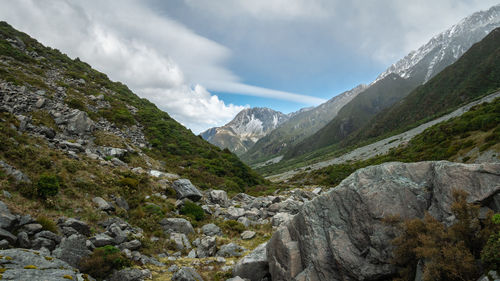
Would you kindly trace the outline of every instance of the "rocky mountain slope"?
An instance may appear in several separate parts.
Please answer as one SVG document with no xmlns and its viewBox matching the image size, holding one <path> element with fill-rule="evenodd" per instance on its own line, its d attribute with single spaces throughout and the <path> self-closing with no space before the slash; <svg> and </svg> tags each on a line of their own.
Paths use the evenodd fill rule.
<svg viewBox="0 0 500 281">
<path fill-rule="evenodd" d="M 367 87 L 366 85 L 360 85 L 352 89 L 336 96 L 324 103 L 316 107 L 303 109 L 290 114 L 290 118 L 281 124 L 274 130 L 262 138 L 244 154 L 239 157 L 248 163 L 254 163 L 266 160 L 281 155 L 288 148 L 310 136 L 321 128 L 334 118 L 342 107 L 349 102 Z"/>
<path fill-rule="evenodd" d="M 257 141 L 288 120 L 289 116 L 280 112 L 267 108 L 248 108 L 239 112 L 233 120 L 224 126 L 211 128 L 200 134 L 204 139 L 217 146 L 223 149 L 227 148 L 238 155 L 240 155 L 248 151 Z"/>
<path fill-rule="evenodd" d="M 338 116 L 316 133 L 295 146 L 288 149 L 284 159 L 289 159 L 330 145 L 334 145 L 338 143 L 351 133 L 367 125 L 373 116 L 404 98 L 419 85 L 424 84 L 445 68 L 456 61 L 475 43 L 481 40 L 494 29 L 500 26 L 500 5 L 496 5 L 487 11 L 475 13 L 449 29 L 433 38 L 426 44 L 391 67 L 372 83 L 369 88 L 355 98 L 345 107 L 340 111 Z M 419 104 L 412 104 L 413 108 L 418 108 Z M 380 89 L 381 83 L 385 86 Z M 392 123 L 397 125 L 397 121 Z"/>
</svg>

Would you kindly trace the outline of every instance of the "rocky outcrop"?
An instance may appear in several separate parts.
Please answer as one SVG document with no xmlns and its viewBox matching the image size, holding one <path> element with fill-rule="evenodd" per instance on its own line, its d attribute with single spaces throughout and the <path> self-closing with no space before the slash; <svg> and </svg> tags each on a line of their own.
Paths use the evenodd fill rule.
<svg viewBox="0 0 500 281">
<path fill-rule="evenodd" d="M 500 164 L 474 164 L 470 165 L 439 161 L 441 162 L 399 163 L 388 163 L 361 169 L 351 175 L 334 189 L 305 204 L 297 215 L 274 234 L 268 244 L 267 253 L 272 280 L 379 280 L 388 279 L 396 273 L 396 269 L 389 263 L 393 247 L 391 243 L 396 230 L 382 221 L 386 216 L 399 215 L 402 219 L 421 218 L 427 212 L 438 220 L 450 223 L 454 221 L 450 208 L 454 189 L 466 190 L 469 194 L 468 201 L 481 204 L 496 211 L 500 210 L 497 202 L 500 198 Z"/>
<path fill-rule="evenodd" d="M 266 251 L 267 242 L 260 245 L 256 248 L 249 254 L 240 260 L 235 266 L 233 270 L 233 275 L 239 277 L 246 278 L 252 281 L 259 281 L 266 277 L 269 273 L 268 266 Z"/>
<path fill-rule="evenodd" d="M 177 196 L 178 199 L 182 199 L 187 198 L 193 201 L 199 201 L 202 197 L 203 196 L 199 190 L 193 185 L 189 179 L 180 179 L 175 181 L 174 181 L 172 186 L 176 192 Z"/>
</svg>

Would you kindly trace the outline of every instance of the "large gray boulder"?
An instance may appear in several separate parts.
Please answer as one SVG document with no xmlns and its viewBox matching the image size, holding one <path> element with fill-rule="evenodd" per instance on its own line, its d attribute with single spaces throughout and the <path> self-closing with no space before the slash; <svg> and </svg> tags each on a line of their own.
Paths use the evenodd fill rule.
<svg viewBox="0 0 500 281">
<path fill-rule="evenodd" d="M 69 133 L 79 135 L 84 135 L 84 134 L 92 132 L 95 128 L 94 122 L 88 117 L 87 113 L 76 109 L 71 112 L 71 114 L 62 122 L 67 124 L 66 128 Z"/>
<path fill-rule="evenodd" d="M 181 218 L 165 218 L 161 220 L 160 220 L 159 224 L 161 225 L 165 233 L 182 233 L 187 235 L 193 233 L 194 233 L 194 229 L 189 221 L 186 220 Z"/>
<path fill-rule="evenodd" d="M 267 242 L 261 244 L 257 247 L 250 253 L 238 261 L 233 270 L 233 275 L 248 279 L 252 281 L 260 281 L 265 277 L 269 275 L 268 261 L 267 259 L 266 250 Z"/>
<path fill-rule="evenodd" d="M 56 281 L 79 280 L 77 275 L 79 275 L 77 270 L 64 261 L 54 258 L 45 256 L 36 251 L 23 249 L 10 249 L 6 250 L 0 250 L 0 266 L 6 270 L 2 273 L 2 280 L 37 280 Z"/>
<path fill-rule="evenodd" d="M 86 223 L 82 221 L 78 220 L 74 218 L 70 218 L 65 220 L 64 221 L 61 225 L 61 227 L 70 227 L 77 231 L 79 233 L 85 236 L 90 236 L 91 232 L 90 226 Z"/>
<path fill-rule="evenodd" d="M 203 226 L 201 229 L 203 233 L 204 234 L 208 236 L 221 236 L 222 234 L 222 232 L 220 228 L 216 225 L 212 223 L 204 225 Z"/>
<path fill-rule="evenodd" d="M 197 273 L 195 269 L 188 267 L 182 267 L 181 269 L 174 273 L 172 277 L 172 281 L 203 281 L 203 278 Z"/>
<path fill-rule="evenodd" d="M 288 223 L 279 228 L 273 235 L 267 246 L 267 253 L 272 280 L 381 280 L 388 279 L 398 271 L 390 263 L 393 247 L 391 242 L 396 230 L 381 220 L 386 217 L 398 214 L 403 219 L 422 218 L 426 212 L 441 221 L 453 220 L 451 211 L 452 195 L 454 189 L 462 189 L 469 193 L 468 202 L 487 204 L 495 210 L 493 197 L 498 196 L 500 189 L 500 164 L 475 164 L 469 165 L 440 161 L 438 162 L 401 163 L 387 163 L 358 170 L 330 191 L 304 204 L 300 212 Z"/>
<path fill-rule="evenodd" d="M 176 192 L 177 196 L 177 199 L 182 199 L 187 198 L 195 202 L 201 200 L 202 196 L 201 192 L 191 183 L 189 179 L 179 179 L 175 181 L 174 181 L 172 186 Z"/>
<path fill-rule="evenodd" d="M 74 267 L 78 267 L 80 262 L 82 258 L 89 256 L 91 253 L 88 249 L 86 245 L 86 237 L 79 234 L 75 234 L 68 237 L 63 238 L 61 242 L 53 252 L 53 255 L 57 258 L 61 259 L 69 264 Z"/>
<path fill-rule="evenodd" d="M 208 193 L 208 198 L 212 204 L 218 204 L 223 207 L 228 207 L 230 203 L 228 199 L 227 193 L 223 190 L 213 190 Z"/>
</svg>

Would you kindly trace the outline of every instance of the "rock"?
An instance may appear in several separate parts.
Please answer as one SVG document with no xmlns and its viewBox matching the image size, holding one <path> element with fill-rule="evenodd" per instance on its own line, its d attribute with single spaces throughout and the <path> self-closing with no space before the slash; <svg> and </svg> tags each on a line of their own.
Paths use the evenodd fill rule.
<svg viewBox="0 0 500 281">
<path fill-rule="evenodd" d="M 69 218 L 62 223 L 61 227 L 70 227 L 75 230 L 79 233 L 85 236 L 90 236 L 91 232 L 90 227 L 84 222 L 73 218 Z"/>
<path fill-rule="evenodd" d="M 241 239 L 245 240 L 249 240 L 254 238 L 256 234 L 254 231 L 250 231 L 248 230 L 241 233 Z"/>
<path fill-rule="evenodd" d="M 28 234 L 25 232 L 19 232 L 17 236 L 17 242 L 19 246 L 19 247 L 24 248 L 30 248 L 31 246 L 31 242 L 30 242 Z"/>
<path fill-rule="evenodd" d="M 477 281 L 500 281 L 500 276 L 496 271 L 490 270 L 487 275 L 484 275 L 480 277 Z"/>
<path fill-rule="evenodd" d="M 393 246 L 391 242 L 394 236 L 395 229 L 381 220 L 387 216 L 398 215 L 403 219 L 422 218 L 426 212 L 442 222 L 451 215 L 452 193 L 454 189 L 462 189 L 469 193 L 468 202 L 489 204 L 492 196 L 500 191 L 500 164 L 485 163 L 469 165 L 440 161 L 436 162 L 402 163 L 387 163 L 358 170 L 343 181 L 335 188 L 304 204 L 299 212 L 290 222 L 283 225 L 274 233 L 267 246 L 267 253 L 272 280 L 382 280 L 389 279 L 398 271 L 390 262 Z"/>
<path fill-rule="evenodd" d="M 53 240 L 41 237 L 39 237 L 34 239 L 33 239 L 31 243 L 31 248 L 36 250 L 40 250 L 44 248 L 49 250 L 51 251 L 55 249 L 56 244 Z"/>
<path fill-rule="evenodd" d="M 8 248 L 10 244 L 7 240 L 3 239 L 4 240 L 0 240 L 0 249 L 6 249 Z"/>
<path fill-rule="evenodd" d="M 187 267 L 182 267 L 181 269 L 174 273 L 172 277 L 172 281 L 203 281 L 203 279 L 193 268 Z"/>
<path fill-rule="evenodd" d="M 174 181 L 172 186 L 176 192 L 178 200 L 179 199 L 187 198 L 195 202 L 201 200 L 202 196 L 201 192 L 187 179 L 179 179 L 175 181 Z"/>
<path fill-rule="evenodd" d="M 92 132 L 95 128 L 94 123 L 88 116 L 87 113 L 76 109 L 63 121 L 67 124 L 67 130 L 70 134 L 83 135 L 86 133 Z"/>
<path fill-rule="evenodd" d="M 192 258 L 192 259 L 197 257 L 197 254 L 195 249 L 192 249 L 188 254 L 187 258 L 188 256 L 188 258 Z"/>
<path fill-rule="evenodd" d="M 241 223 L 246 227 L 248 228 L 251 224 L 252 226 L 252 221 L 249 219 L 245 217 L 239 217 L 237 221 Z"/>
<path fill-rule="evenodd" d="M 115 166 L 127 166 L 127 164 L 119 159 L 117 158 L 112 158 L 111 161 Z"/>
<path fill-rule="evenodd" d="M 0 264 L 5 270 L 2 274 L 2 280 L 44 280 L 51 281 L 78 280 L 77 273 L 79 271 L 72 267 L 67 263 L 56 258 L 47 257 L 37 251 L 21 249 L 8 249 L 0 251 L 0 256 L 5 257 L 10 257 L 10 260 L 0 259 Z M 64 276 L 68 276 L 68 278 L 64 278 Z"/>
<path fill-rule="evenodd" d="M 180 179 L 180 176 L 176 174 L 162 172 L 157 170 L 150 170 L 149 173 L 151 176 L 159 178 L 164 178 L 170 180 L 175 180 Z"/>
<path fill-rule="evenodd" d="M 107 228 L 108 232 L 114 239 L 114 244 L 120 244 L 126 241 L 127 239 L 127 233 L 121 229 L 119 225 L 115 223 L 114 223 Z"/>
<path fill-rule="evenodd" d="M 211 257 L 215 255 L 217 251 L 216 242 L 216 238 L 211 236 L 203 236 L 199 241 L 198 245 L 196 245 L 197 247 L 197 256 L 200 258 Z"/>
<path fill-rule="evenodd" d="M 12 245 L 16 243 L 17 239 L 17 237 L 13 235 L 13 234 L 6 230 L 2 229 L 0 229 L 0 240 L 3 239 L 7 240 Z"/>
<path fill-rule="evenodd" d="M 272 217 L 272 225 L 276 227 L 288 222 L 289 221 L 293 218 L 293 215 L 292 215 L 288 213 L 278 213 Z"/>
<path fill-rule="evenodd" d="M 226 192 L 222 190 L 213 190 L 208 193 L 208 197 L 211 203 L 214 204 L 218 204 L 223 207 L 227 207 L 229 206 L 229 202 L 228 197 Z"/>
<path fill-rule="evenodd" d="M 35 234 L 34 238 L 43 238 L 48 239 L 53 241 L 57 244 L 59 244 L 61 241 L 61 237 L 52 232 L 48 231 L 44 230 L 46 231 L 42 231 Z"/>
<path fill-rule="evenodd" d="M 10 176 L 18 183 L 31 183 L 31 181 L 28 176 L 25 175 L 25 174 L 18 170 L 1 160 L 0 161 L 0 169 L 1 167 L 4 171 L 6 175 Z"/>
<path fill-rule="evenodd" d="M 232 206 L 227 209 L 227 218 L 232 220 L 236 220 L 240 217 L 244 216 L 245 212 L 246 211 L 242 208 L 237 208 Z"/>
<path fill-rule="evenodd" d="M 170 239 L 175 245 L 176 249 L 180 251 L 180 250 L 187 249 L 191 249 L 191 245 L 186 235 L 181 233 L 171 233 L 170 235 Z"/>
<path fill-rule="evenodd" d="M 108 245 L 113 245 L 114 239 L 106 234 L 100 233 L 91 238 L 90 239 L 90 240 L 96 248 L 97 247 L 102 247 Z"/>
<path fill-rule="evenodd" d="M 84 147 L 79 143 L 71 142 L 67 141 L 63 141 L 59 143 L 59 147 L 60 146 L 67 149 L 73 150 L 78 152 L 82 152 L 84 151 Z"/>
<path fill-rule="evenodd" d="M 1 205 L 2 203 L 4 207 L 0 207 L 0 228 L 2 228 L 7 230 L 11 230 L 11 229 L 18 220 L 18 218 L 14 215 L 10 213 L 10 212 L 4 203 L 0 201 Z"/>
<path fill-rule="evenodd" d="M 8 199 L 11 199 L 12 197 L 11 193 L 6 190 L 3 190 L 2 192 L 4 197 Z"/>
<path fill-rule="evenodd" d="M 216 256 L 221 257 L 237 257 L 241 256 L 246 249 L 234 243 L 229 243 L 231 244 L 228 244 L 221 246 L 219 250 L 216 254 Z"/>
<path fill-rule="evenodd" d="M 106 212 L 113 211 L 115 210 L 114 206 L 113 206 L 102 198 L 100 197 L 94 197 L 92 201 L 96 204 L 99 210 L 106 211 Z"/>
<path fill-rule="evenodd" d="M 269 277 L 269 270 L 266 250 L 267 242 L 262 244 L 257 247 L 249 254 L 244 257 L 238 261 L 233 270 L 233 275 L 248 279 L 252 281 L 259 281 L 266 277 Z"/>
<path fill-rule="evenodd" d="M 80 234 L 76 234 L 69 237 L 63 238 L 61 242 L 53 252 L 53 255 L 57 258 L 61 259 L 69 264 L 74 267 L 79 267 L 79 264 L 82 258 L 89 256 L 92 252 L 88 250 L 86 243 L 86 237 Z"/>
<path fill-rule="evenodd" d="M 127 242 L 125 242 L 119 245 L 118 248 L 123 249 L 128 249 L 132 251 L 140 249 L 142 247 L 142 243 L 139 240 L 135 239 L 134 240 Z"/>
<path fill-rule="evenodd" d="M 255 197 L 249 195 L 244 193 L 240 193 L 236 195 L 231 199 L 235 202 L 240 203 L 241 203 L 245 205 L 250 204 L 255 200 Z"/>
<path fill-rule="evenodd" d="M 179 270 L 180 268 L 175 264 L 174 264 L 168 268 L 168 271 L 171 272 L 175 272 Z"/>
<path fill-rule="evenodd" d="M 222 232 L 220 228 L 216 225 L 212 223 L 204 225 L 201 229 L 203 234 L 207 235 L 208 236 L 218 236 L 222 235 Z"/>
<path fill-rule="evenodd" d="M 133 268 L 126 268 L 128 269 L 124 269 L 117 271 L 115 271 L 109 280 L 110 281 L 141 281 L 145 279 L 149 279 L 151 272 L 148 270 L 144 270 Z"/>
<path fill-rule="evenodd" d="M 163 218 L 159 223 L 162 227 L 165 233 L 171 233 L 173 232 L 187 234 L 194 233 L 194 230 L 190 222 L 184 219 L 180 218 Z"/>
<path fill-rule="evenodd" d="M 235 276 L 235 277 L 225 280 L 228 281 L 246 281 L 249 279 L 244 279 L 238 276 Z"/>
<path fill-rule="evenodd" d="M 122 158 L 126 156 L 128 152 L 126 149 L 117 148 L 113 147 L 100 147 L 96 150 L 101 156 L 105 157 L 118 158 Z"/>
<path fill-rule="evenodd" d="M 120 197 L 115 198 L 115 202 L 117 206 L 127 211 L 129 211 L 130 208 L 127 202 L 124 198 L 120 196 Z"/>
</svg>

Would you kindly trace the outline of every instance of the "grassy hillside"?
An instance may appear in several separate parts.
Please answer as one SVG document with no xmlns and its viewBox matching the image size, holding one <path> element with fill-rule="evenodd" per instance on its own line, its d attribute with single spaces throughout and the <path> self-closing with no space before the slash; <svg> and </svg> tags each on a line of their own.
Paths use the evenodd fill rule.
<svg viewBox="0 0 500 281">
<path fill-rule="evenodd" d="M 0 52 L 3 62 L 0 66 L 0 79 L 18 85 L 24 85 L 33 90 L 44 90 L 49 93 L 54 92 L 56 86 L 66 88 L 68 96 L 66 103 L 72 107 L 87 112 L 91 119 L 97 121 L 101 118 L 108 120 L 124 130 L 131 126 L 141 126 L 150 146 L 141 150 L 151 157 L 162 162 L 165 170 L 187 176 L 202 188 L 216 187 L 239 193 L 249 187 L 264 183 L 263 179 L 227 150 L 222 150 L 198 137 L 170 117 L 167 113 L 160 110 L 152 103 L 145 99 L 141 99 L 131 91 L 124 84 L 110 81 L 106 75 L 95 70 L 77 58 L 73 60 L 56 49 L 45 47 L 29 36 L 14 29 L 5 22 L 0 22 Z M 104 100 L 110 104 L 109 108 L 93 111 L 90 105 L 88 97 L 104 95 Z M 66 79 L 83 79 L 84 83 L 68 85 Z M 49 72 L 58 72 L 59 81 L 50 81 Z M 47 116 L 47 123 L 53 123 L 50 116 Z M 129 110 L 131 106 L 138 110 L 134 111 Z"/>
<path fill-rule="evenodd" d="M 427 83 L 419 87 L 401 101 L 379 114 L 366 126 L 350 137 L 349 144 L 353 144 L 369 138 L 377 137 L 393 131 L 403 131 L 431 118 L 467 103 L 478 97 L 488 94 L 500 88 L 500 29 L 495 29 L 480 42 L 474 45 L 456 62 L 441 72 Z"/>
<path fill-rule="evenodd" d="M 479 105 L 461 116 L 433 126 L 414 138 L 406 145 L 392 150 L 386 155 L 375 157 L 367 160 L 335 165 L 311 172 L 296 175 L 291 181 L 310 184 L 336 185 L 357 169 L 372 165 L 393 161 L 412 162 L 432 160 L 447 160 L 465 162 L 473 162 L 480 152 L 491 149 L 497 158 L 500 153 L 500 97 L 491 102 Z"/>
<path fill-rule="evenodd" d="M 288 150 L 284 158 L 289 159 L 334 144 L 339 143 L 352 133 L 368 123 L 373 116 L 382 110 L 390 106 L 404 97 L 417 85 L 411 80 L 406 80 L 395 74 L 390 74 L 361 93 L 339 111 L 338 115 L 324 127 L 314 134 Z"/>
</svg>

